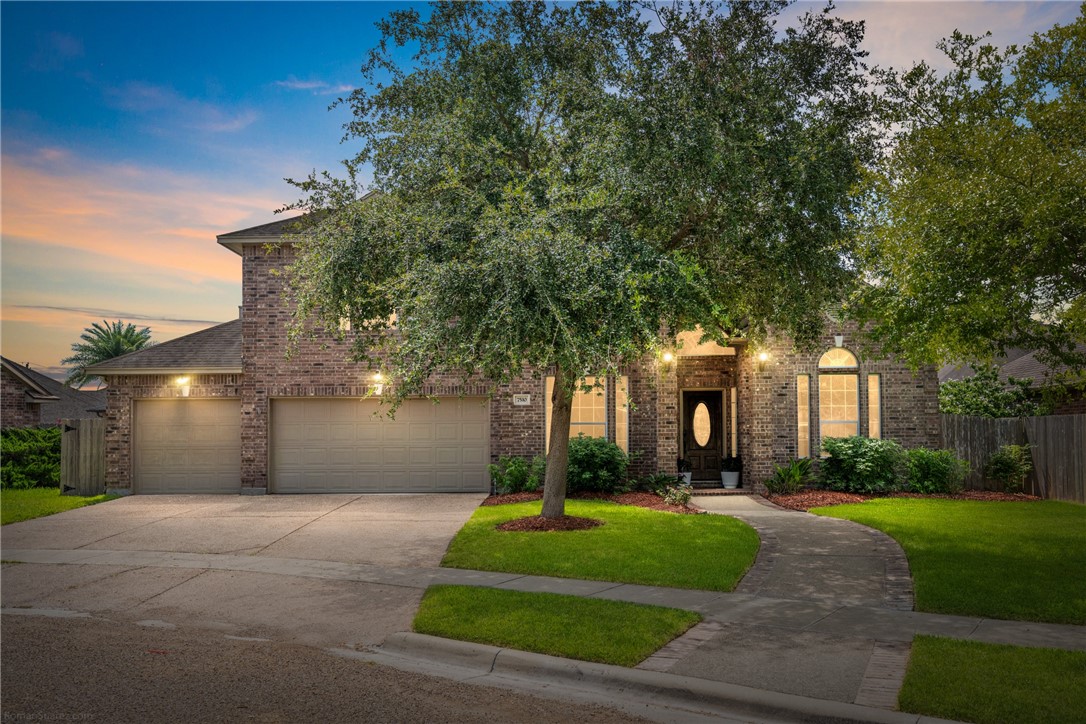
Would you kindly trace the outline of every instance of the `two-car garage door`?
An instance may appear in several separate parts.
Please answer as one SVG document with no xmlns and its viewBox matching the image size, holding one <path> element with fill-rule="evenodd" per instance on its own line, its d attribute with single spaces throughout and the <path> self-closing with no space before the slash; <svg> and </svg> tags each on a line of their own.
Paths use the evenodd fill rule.
<svg viewBox="0 0 1086 724">
<path fill-rule="evenodd" d="M 438 404 L 423 399 L 405 401 L 392 420 L 380 414 L 376 400 L 307 398 L 273 400 L 271 405 L 270 492 L 283 493 L 388 492 L 451 492 L 488 490 L 488 406 L 483 398 L 446 398 Z"/>
</svg>

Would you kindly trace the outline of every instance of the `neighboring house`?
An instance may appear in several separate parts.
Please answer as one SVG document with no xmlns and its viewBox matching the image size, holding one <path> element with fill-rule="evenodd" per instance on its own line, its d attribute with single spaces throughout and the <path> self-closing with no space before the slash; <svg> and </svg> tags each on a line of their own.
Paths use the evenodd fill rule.
<svg viewBox="0 0 1086 724">
<path fill-rule="evenodd" d="M 23 365 L 17 364 L 6 358 L 0 357 L 2 369 L 2 416 L 1 428 L 57 425 L 61 419 L 76 419 L 102 417 L 106 409 L 106 393 L 102 391 L 87 391 L 77 390 Z"/>
<path fill-rule="evenodd" d="M 996 360 L 999 378 L 1005 385 L 1010 377 L 1031 380 L 1030 389 L 1037 397 L 1041 396 L 1043 388 L 1049 385 L 1066 386 L 1065 394 L 1053 410 L 1053 414 L 1086 414 L 1086 382 L 1080 374 L 1077 383 L 1066 377 L 1069 368 L 1061 363 L 1053 366 L 1041 361 L 1038 357 L 1039 352 L 1014 348 L 1007 351 L 1003 357 Z M 969 364 L 960 366 L 947 366 L 939 370 L 939 383 L 971 377 L 975 372 Z M 1086 343 L 1079 343 L 1074 350 L 1078 353 L 1086 353 Z"/>
<path fill-rule="evenodd" d="M 218 236 L 219 243 L 243 257 L 241 319 L 95 365 L 89 371 L 108 379 L 107 486 L 118 492 L 326 493 L 338 492 L 487 491 L 490 486 L 486 465 L 505 455 L 543 455 L 547 442 L 550 381 L 545 372 L 525 374 L 487 398 L 487 386 L 434 377 L 424 391 L 441 404 L 422 398 L 407 401 L 392 419 L 373 415 L 379 408 L 373 372 L 347 360 L 348 343 L 307 339 L 287 358 L 287 330 L 292 318 L 282 269 L 295 257 L 292 245 L 282 241 L 294 221 L 290 219 Z M 858 360 L 850 349 L 856 343 L 852 329 L 831 329 L 815 354 L 799 354 L 786 339 L 752 351 L 743 342 L 727 348 L 697 342 L 697 334 L 686 333 L 669 355 L 635 364 L 574 401 L 572 432 L 607 437 L 633 454 L 633 473 L 674 472 L 680 455 L 692 462 L 695 482 L 719 484 L 720 456 L 738 453 L 744 460 L 744 486 L 755 487 L 779 464 L 798 456 L 817 456 L 822 436 L 856 434 L 893 438 L 907 446 L 939 446 L 941 434 L 935 368 L 913 375 L 904 365 L 888 360 Z"/>
</svg>

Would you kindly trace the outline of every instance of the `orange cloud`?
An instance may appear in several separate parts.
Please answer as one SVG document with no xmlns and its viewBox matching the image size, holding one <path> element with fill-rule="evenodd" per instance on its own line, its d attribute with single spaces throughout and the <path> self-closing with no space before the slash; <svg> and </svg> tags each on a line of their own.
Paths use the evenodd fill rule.
<svg viewBox="0 0 1086 724">
<path fill-rule="evenodd" d="M 238 265 L 232 255 L 215 243 L 215 235 L 269 220 L 278 202 L 270 195 L 231 192 L 209 187 L 208 180 L 127 165 L 81 164 L 56 149 L 42 149 L 35 160 L 3 156 L 3 215 L 0 227 L 2 235 L 75 252 L 88 251 L 116 259 L 124 265 L 164 272 L 194 282 L 210 279 L 240 282 Z"/>
</svg>

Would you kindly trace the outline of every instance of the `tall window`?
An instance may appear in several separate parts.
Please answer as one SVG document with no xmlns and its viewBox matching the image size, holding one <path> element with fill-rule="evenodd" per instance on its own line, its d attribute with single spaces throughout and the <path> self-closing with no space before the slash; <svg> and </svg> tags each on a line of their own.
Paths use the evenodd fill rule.
<svg viewBox="0 0 1086 724">
<path fill-rule="evenodd" d="M 842 348 L 835 348 L 826 352 L 819 361 L 819 407 L 820 439 L 832 437 L 846 437 L 859 434 L 858 364 L 855 356 L 850 352 Z"/>
<path fill-rule="evenodd" d="M 805 458 L 810 456 L 810 381 L 808 375 L 798 375 L 796 380 L 797 390 L 797 457 Z"/>
<path fill-rule="evenodd" d="M 881 395 L 880 376 L 877 374 L 871 374 L 867 376 L 868 392 L 868 436 L 871 438 L 881 438 Z"/>
<path fill-rule="evenodd" d="M 607 381 L 602 381 L 600 386 L 596 386 L 587 392 L 582 389 L 575 390 L 572 402 L 570 430 L 571 438 L 581 434 L 591 437 L 609 438 L 608 415 L 608 396 Z M 615 378 L 615 422 L 614 441 L 624 451 L 629 452 L 629 399 L 628 392 L 629 384 L 627 375 Z M 546 449 L 549 450 L 550 440 L 554 377 L 549 375 L 546 379 L 546 403 L 545 407 Z M 586 385 L 596 385 L 596 377 L 587 377 L 582 381 Z"/>
</svg>

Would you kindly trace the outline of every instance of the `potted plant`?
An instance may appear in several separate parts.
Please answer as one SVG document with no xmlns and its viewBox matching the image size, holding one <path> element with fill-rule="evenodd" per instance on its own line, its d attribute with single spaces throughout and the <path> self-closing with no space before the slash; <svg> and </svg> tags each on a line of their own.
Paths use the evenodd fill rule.
<svg viewBox="0 0 1086 724">
<path fill-rule="evenodd" d="M 689 485 L 692 483 L 692 467 L 689 461 L 682 458 L 678 458 L 677 461 L 678 474 L 684 484 Z"/>
<path fill-rule="evenodd" d="M 742 461 L 740 456 L 723 456 L 721 464 L 721 475 L 722 487 L 732 489 L 739 487 L 742 466 Z"/>
</svg>

